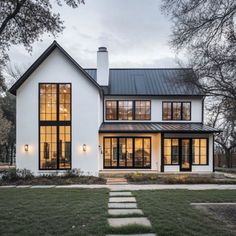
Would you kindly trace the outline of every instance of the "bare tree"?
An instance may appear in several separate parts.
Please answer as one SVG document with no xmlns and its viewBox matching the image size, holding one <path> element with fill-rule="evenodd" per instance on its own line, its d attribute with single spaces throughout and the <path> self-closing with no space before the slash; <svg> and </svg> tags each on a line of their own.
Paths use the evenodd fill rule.
<svg viewBox="0 0 236 236">
<path fill-rule="evenodd" d="M 189 82 L 197 86 L 208 95 L 213 96 L 212 100 L 218 102 L 211 102 L 209 108 L 209 123 L 215 127 L 222 129 L 223 132 L 216 135 L 216 143 L 221 146 L 229 162 L 231 151 L 234 149 L 236 140 L 236 50 L 236 0 L 230 0 L 162 0 L 163 4 L 162 8 L 163 12 L 170 16 L 173 23 L 172 32 L 171 44 L 177 51 L 182 50 L 186 50 L 190 56 L 190 65 L 194 70 L 197 76 L 188 77 Z"/>
<path fill-rule="evenodd" d="M 51 34 L 54 36 L 60 32 L 64 29 L 63 22 L 60 17 L 59 13 L 54 13 L 52 8 L 52 4 L 53 0 L 4 0 L 0 0 L 0 88 L 5 91 L 6 87 L 2 71 L 9 59 L 8 55 L 8 51 L 11 45 L 23 44 L 28 51 L 32 51 L 32 43 L 40 39 L 41 36 L 45 33 Z M 54 0 L 59 6 L 62 6 L 62 2 L 64 2 L 69 6 L 75 8 L 81 3 L 85 4 L 83 0 Z"/>
</svg>

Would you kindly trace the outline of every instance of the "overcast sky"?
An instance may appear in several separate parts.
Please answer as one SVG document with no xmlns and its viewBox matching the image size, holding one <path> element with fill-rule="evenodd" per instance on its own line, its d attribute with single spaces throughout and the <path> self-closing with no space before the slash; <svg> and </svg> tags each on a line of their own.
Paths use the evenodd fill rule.
<svg viewBox="0 0 236 236">
<path fill-rule="evenodd" d="M 173 51 L 168 44 L 170 33 L 170 22 L 166 16 L 162 15 L 160 7 L 161 0 L 86 0 L 86 5 L 80 5 L 78 9 L 73 9 L 66 6 L 61 7 L 55 6 L 54 9 L 60 13 L 66 28 L 56 39 L 63 48 L 82 66 L 86 68 L 96 67 L 96 52 L 99 46 L 103 46 L 107 47 L 109 52 L 110 67 L 176 67 L 176 57 Z M 11 64 L 15 64 L 25 69 L 34 62 L 37 57 L 51 44 L 54 38 L 44 35 L 41 42 L 38 42 L 33 45 L 33 51 L 31 56 L 22 46 L 13 46 L 10 52 Z"/>
</svg>

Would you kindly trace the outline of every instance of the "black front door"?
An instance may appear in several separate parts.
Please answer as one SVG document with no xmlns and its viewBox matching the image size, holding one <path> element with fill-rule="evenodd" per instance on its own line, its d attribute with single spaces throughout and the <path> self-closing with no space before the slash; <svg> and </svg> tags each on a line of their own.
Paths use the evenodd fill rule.
<svg viewBox="0 0 236 236">
<path fill-rule="evenodd" d="M 180 164 L 180 171 L 191 171 L 191 149 L 190 151 L 191 144 L 191 140 L 189 139 L 181 139 L 181 147 Z"/>
</svg>

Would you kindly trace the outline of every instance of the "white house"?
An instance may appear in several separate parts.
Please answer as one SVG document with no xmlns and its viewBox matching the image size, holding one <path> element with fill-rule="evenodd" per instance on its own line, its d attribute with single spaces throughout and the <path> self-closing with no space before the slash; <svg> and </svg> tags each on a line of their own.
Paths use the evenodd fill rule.
<svg viewBox="0 0 236 236">
<path fill-rule="evenodd" d="M 204 94 L 190 82 L 190 78 L 195 76 L 192 69 L 159 69 L 133 68 L 109 69 L 108 50 L 104 47 L 99 48 L 97 55 L 97 69 L 83 69 L 55 40 L 49 47 L 11 88 L 10 92 L 16 96 L 17 106 L 17 141 L 16 166 L 20 169 L 26 168 L 37 174 L 60 172 L 70 169 L 76 168 L 85 173 L 96 175 L 102 170 L 111 170 L 115 172 L 119 170 L 150 170 L 158 172 L 214 172 L 213 161 L 213 154 L 214 132 L 218 131 L 203 124 L 204 110 Z"/>
</svg>

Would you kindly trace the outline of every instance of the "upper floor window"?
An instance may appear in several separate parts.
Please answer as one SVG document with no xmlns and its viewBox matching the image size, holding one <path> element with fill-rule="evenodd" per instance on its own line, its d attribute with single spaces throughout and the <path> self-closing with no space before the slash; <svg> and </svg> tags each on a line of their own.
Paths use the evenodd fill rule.
<svg viewBox="0 0 236 236">
<path fill-rule="evenodd" d="M 118 119 L 121 120 L 133 120 L 133 101 L 127 101 L 121 100 L 123 101 L 118 101 L 118 108 L 119 112 Z"/>
<path fill-rule="evenodd" d="M 151 102 L 149 101 L 135 101 L 135 120 L 150 120 L 151 118 Z"/>
<path fill-rule="evenodd" d="M 106 100 L 106 120 L 117 120 L 117 101 L 108 100 L 107 102 Z"/>
<path fill-rule="evenodd" d="M 151 101 L 143 100 L 139 101 L 129 100 L 107 100 L 105 104 L 106 105 L 105 109 L 107 110 L 105 112 L 106 116 L 106 120 L 150 120 L 151 118 Z"/>
<path fill-rule="evenodd" d="M 163 120 L 191 120 L 191 103 L 189 102 L 163 102 L 163 112 L 162 110 L 163 116 Z"/>
</svg>

